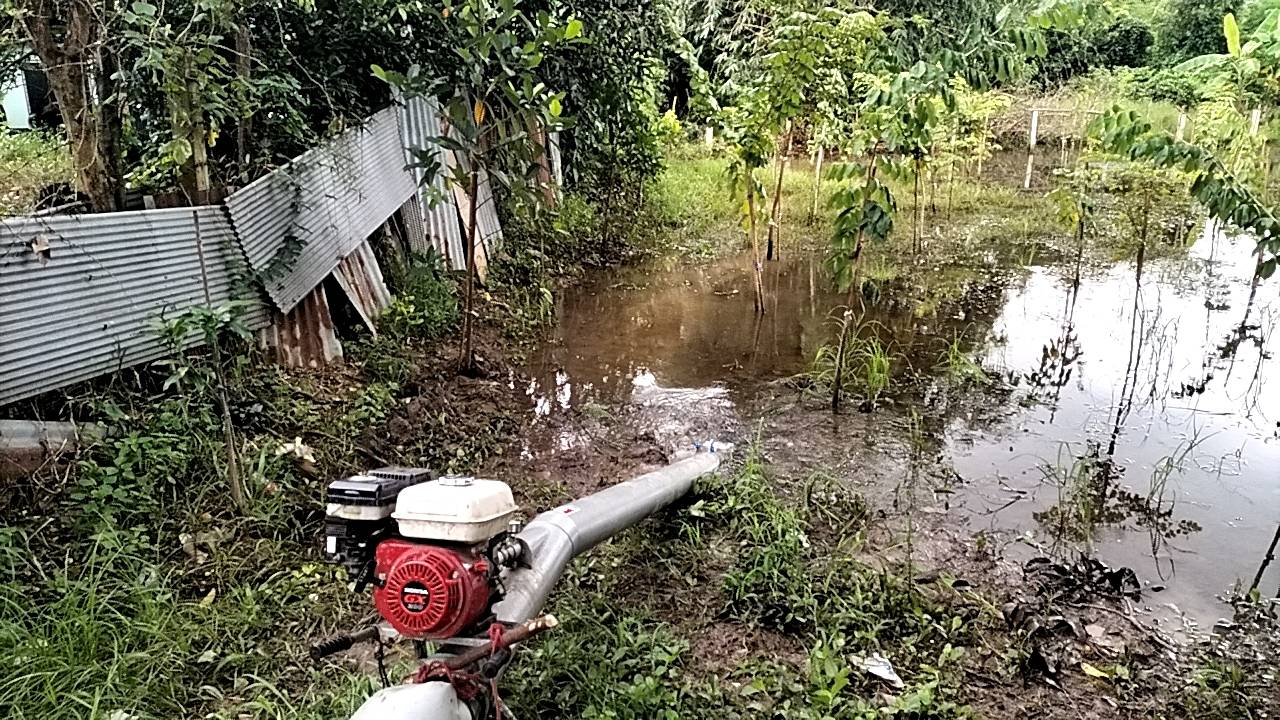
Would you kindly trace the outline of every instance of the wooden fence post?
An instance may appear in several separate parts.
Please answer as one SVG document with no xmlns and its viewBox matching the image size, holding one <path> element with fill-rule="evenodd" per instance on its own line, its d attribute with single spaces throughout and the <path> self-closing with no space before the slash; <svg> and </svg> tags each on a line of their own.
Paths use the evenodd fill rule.
<svg viewBox="0 0 1280 720">
<path fill-rule="evenodd" d="M 1031 113 L 1030 123 L 1029 142 L 1027 157 L 1027 163 L 1024 178 L 1024 189 L 1030 189 L 1034 160 L 1034 153 L 1037 143 L 1039 119 L 1039 109 L 1033 109 Z"/>
</svg>

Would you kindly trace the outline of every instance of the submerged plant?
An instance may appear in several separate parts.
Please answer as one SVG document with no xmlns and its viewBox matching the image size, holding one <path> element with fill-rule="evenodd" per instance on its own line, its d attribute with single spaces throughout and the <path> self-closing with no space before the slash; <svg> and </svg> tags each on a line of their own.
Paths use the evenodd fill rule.
<svg viewBox="0 0 1280 720">
<path fill-rule="evenodd" d="M 856 354 L 856 358 L 860 365 L 865 395 L 863 403 L 863 410 L 873 410 L 883 392 L 889 386 L 892 361 L 884 346 L 875 337 L 861 343 Z"/>
<path fill-rule="evenodd" d="M 893 359 L 886 346 L 876 337 L 862 337 L 863 330 L 879 328 L 878 323 L 862 321 L 847 310 L 837 322 L 839 343 L 826 344 L 818 348 L 805 376 L 813 389 L 838 399 L 843 393 L 861 397 L 860 408 L 866 411 L 874 410 L 891 381 Z M 833 405 L 833 411 L 838 411 L 838 405 Z"/>
<path fill-rule="evenodd" d="M 965 386 L 973 384 L 980 385 L 986 384 L 989 379 L 983 367 L 962 346 L 963 335 L 957 334 L 953 338 L 946 349 L 942 354 L 938 366 L 950 382 L 958 386 Z"/>
</svg>

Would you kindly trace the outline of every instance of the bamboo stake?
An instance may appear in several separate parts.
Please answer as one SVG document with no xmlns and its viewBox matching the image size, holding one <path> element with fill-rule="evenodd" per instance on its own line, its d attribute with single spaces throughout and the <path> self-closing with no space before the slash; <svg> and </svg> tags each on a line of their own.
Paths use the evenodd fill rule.
<svg viewBox="0 0 1280 720">
<path fill-rule="evenodd" d="M 822 181 L 822 167 L 824 160 L 824 148 L 819 145 L 815 163 L 815 172 L 813 201 L 809 219 L 810 224 L 816 221 L 820 201 Z"/>
</svg>

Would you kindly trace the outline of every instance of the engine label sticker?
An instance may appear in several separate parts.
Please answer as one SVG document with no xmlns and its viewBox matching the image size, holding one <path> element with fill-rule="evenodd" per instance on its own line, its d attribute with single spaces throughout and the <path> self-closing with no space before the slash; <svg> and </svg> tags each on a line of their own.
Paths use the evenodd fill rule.
<svg viewBox="0 0 1280 720">
<path fill-rule="evenodd" d="M 426 608 L 430 601 L 430 591 L 420 583 L 416 582 L 411 582 L 406 585 L 401 592 L 401 602 L 405 609 L 411 612 L 421 612 Z"/>
</svg>

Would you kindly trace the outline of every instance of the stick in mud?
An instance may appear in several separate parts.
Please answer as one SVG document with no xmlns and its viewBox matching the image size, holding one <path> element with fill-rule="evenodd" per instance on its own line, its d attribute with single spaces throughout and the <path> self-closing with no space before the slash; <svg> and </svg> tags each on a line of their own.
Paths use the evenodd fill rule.
<svg viewBox="0 0 1280 720">
<path fill-rule="evenodd" d="M 1249 591 L 1251 593 L 1258 588 L 1265 573 L 1270 564 L 1275 558 L 1275 551 L 1278 544 L 1280 544 L 1280 525 L 1278 523 L 1276 531 L 1271 541 L 1267 551 L 1250 586 Z"/>
<path fill-rule="evenodd" d="M 547 614 L 516 626 L 505 631 L 501 637 L 501 646 L 508 647 L 520 643 L 541 633 L 556 628 L 559 623 L 553 614 Z M 494 650 L 492 640 L 481 645 L 472 647 L 443 661 L 445 666 L 452 670 L 458 670 L 463 669 L 490 656 Z"/>
</svg>

